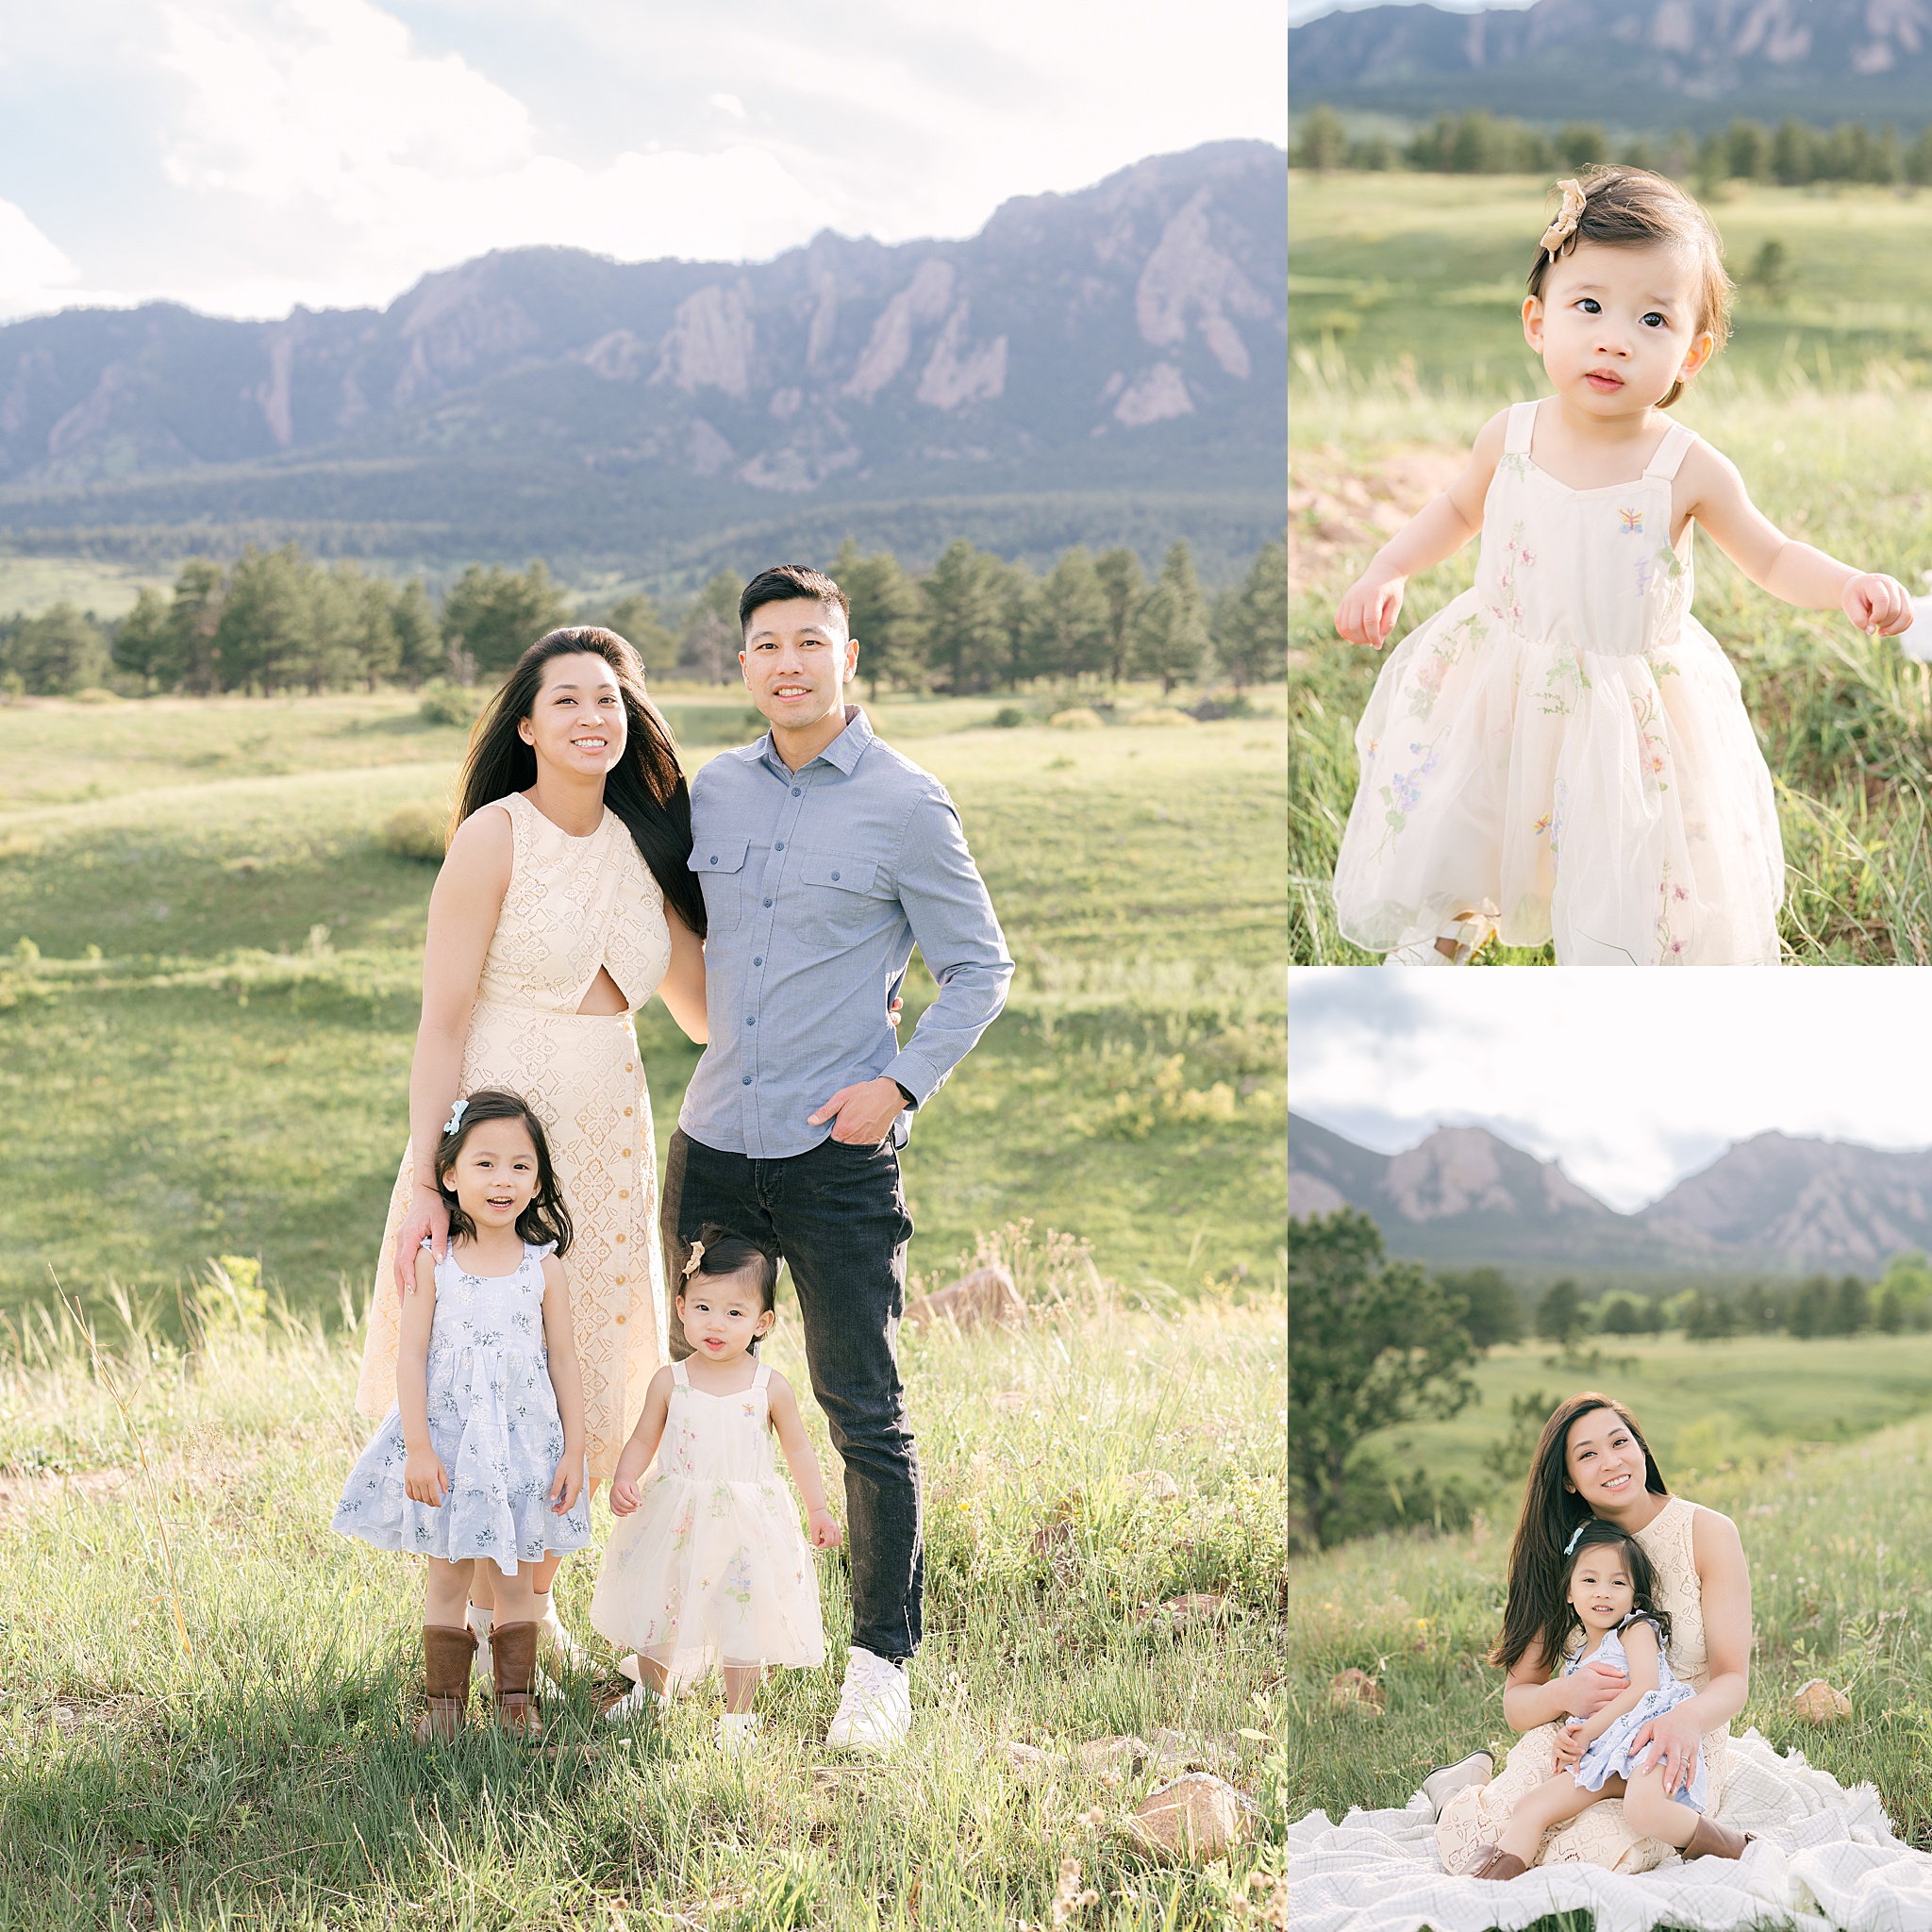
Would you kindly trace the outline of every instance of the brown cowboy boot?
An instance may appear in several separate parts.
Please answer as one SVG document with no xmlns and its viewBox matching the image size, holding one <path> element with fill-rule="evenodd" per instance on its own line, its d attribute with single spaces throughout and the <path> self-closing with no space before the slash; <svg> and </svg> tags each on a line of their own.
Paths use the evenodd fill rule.
<svg viewBox="0 0 1932 1932">
<path fill-rule="evenodd" d="M 492 1668 L 498 1722 L 506 1732 L 530 1742 L 541 1737 L 542 1725 L 534 1695 L 538 1646 L 542 1626 L 534 1621 L 496 1626 L 492 1632 Z"/>
<path fill-rule="evenodd" d="M 1700 1816 L 1691 1838 L 1682 1850 L 1681 1856 L 1686 1861 L 1701 1857 L 1716 1857 L 1730 1859 L 1739 1859 L 1755 1836 L 1733 1827 L 1718 1824 L 1707 1816 Z"/>
<path fill-rule="evenodd" d="M 424 1631 L 427 1707 L 414 1730 L 419 1746 L 456 1737 L 465 1726 L 473 1659 L 477 1641 L 470 1630 L 425 1624 Z"/>
</svg>

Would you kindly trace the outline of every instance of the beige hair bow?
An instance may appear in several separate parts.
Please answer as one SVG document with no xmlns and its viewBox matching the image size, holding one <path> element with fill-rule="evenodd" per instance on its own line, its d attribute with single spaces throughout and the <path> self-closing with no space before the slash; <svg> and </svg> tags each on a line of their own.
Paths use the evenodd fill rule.
<svg viewBox="0 0 1932 1932">
<path fill-rule="evenodd" d="M 706 1251 L 705 1244 L 702 1241 L 693 1241 L 686 1262 L 683 1269 L 683 1278 L 689 1280 L 699 1268 Z"/>
<path fill-rule="evenodd" d="M 1558 183 L 1563 197 L 1560 210 L 1542 234 L 1540 246 L 1553 261 L 1574 234 L 1586 204 L 1585 192 L 1579 181 L 1574 178 Z"/>
</svg>

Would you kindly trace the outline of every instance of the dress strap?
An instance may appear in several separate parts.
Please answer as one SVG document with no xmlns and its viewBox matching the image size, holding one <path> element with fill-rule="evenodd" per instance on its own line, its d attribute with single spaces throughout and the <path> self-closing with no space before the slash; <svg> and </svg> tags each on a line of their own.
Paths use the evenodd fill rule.
<svg viewBox="0 0 1932 1932">
<path fill-rule="evenodd" d="M 1507 422 L 1505 454 L 1528 456 L 1530 450 L 1538 405 L 1536 399 L 1513 404 L 1509 409 Z"/>
<path fill-rule="evenodd" d="M 690 1387 L 686 1363 L 681 1359 L 673 1362 L 672 1369 L 675 1386 L 682 1388 Z"/>
<path fill-rule="evenodd" d="M 769 1365 L 760 1362 L 757 1370 L 751 1389 L 755 1391 L 765 1391 L 769 1385 L 771 1371 Z"/>
<path fill-rule="evenodd" d="M 1660 441 L 1643 474 L 1645 479 L 1668 481 L 1674 477 L 1684 457 L 1695 439 L 1694 433 L 1682 424 L 1673 424 Z"/>
</svg>

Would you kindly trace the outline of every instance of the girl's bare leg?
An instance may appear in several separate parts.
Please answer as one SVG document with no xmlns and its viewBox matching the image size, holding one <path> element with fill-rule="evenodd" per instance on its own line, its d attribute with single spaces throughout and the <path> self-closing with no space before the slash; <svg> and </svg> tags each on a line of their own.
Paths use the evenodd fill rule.
<svg viewBox="0 0 1932 1932">
<path fill-rule="evenodd" d="M 1580 1815 L 1602 1798 L 1620 1794 L 1621 1780 L 1607 1780 L 1602 1791 L 1593 1791 L 1578 1785 L 1571 1772 L 1559 1773 L 1526 1795 L 1517 1806 L 1507 1827 L 1496 1841 L 1501 1850 L 1521 1859 L 1525 1866 L 1533 1861 L 1542 1836 L 1551 1826 Z"/>
<path fill-rule="evenodd" d="M 1625 1817 L 1633 1828 L 1645 1836 L 1670 1844 L 1681 1850 L 1689 1843 L 1697 1827 L 1701 1814 L 1664 1793 L 1661 1765 L 1628 1779 L 1624 1799 Z"/>
<path fill-rule="evenodd" d="M 453 1562 L 432 1557 L 426 1561 L 425 1613 L 425 1624 L 461 1630 L 464 1626 L 464 1607 L 473 1567 L 471 1560 Z"/>
<path fill-rule="evenodd" d="M 727 1711 L 738 1715 L 753 1709 L 756 1692 L 761 1681 L 762 1668 L 760 1664 L 738 1665 L 724 1663 L 722 1668 Z"/>
</svg>

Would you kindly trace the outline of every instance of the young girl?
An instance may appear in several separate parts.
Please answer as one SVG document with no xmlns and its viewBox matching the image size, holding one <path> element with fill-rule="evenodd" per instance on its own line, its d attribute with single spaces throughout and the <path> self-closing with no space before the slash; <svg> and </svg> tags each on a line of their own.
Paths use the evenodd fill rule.
<svg viewBox="0 0 1932 1932">
<path fill-rule="evenodd" d="M 757 1342 L 774 1327 L 776 1264 L 769 1252 L 719 1227 L 707 1226 L 692 1248 L 675 1307 L 692 1354 L 654 1375 L 639 1423 L 618 1460 L 610 1505 L 620 1522 L 607 1550 L 590 1611 L 595 1629 L 639 1653 L 623 1666 L 638 1687 L 608 1713 L 612 1721 L 626 1720 L 722 1664 L 727 1706 L 717 1733 L 721 1748 L 742 1752 L 756 1740 L 754 1698 L 765 1664 L 817 1665 L 824 1660 L 823 1630 L 811 1550 L 836 1547 L 842 1535 L 826 1504 L 820 1471 L 788 1382 L 754 1358 Z M 771 1437 L 774 1430 L 808 1511 L 809 1549 L 774 1473 Z M 659 1465 L 650 1482 L 641 1481 L 656 1456 Z"/>
<path fill-rule="evenodd" d="M 1706 1822 L 1707 1782 L 1701 1750 L 1690 1779 L 1674 1796 L 1666 1791 L 1662 1766 L 1649 1763 L 1650 1749 L 1633 1750 L 1633 1739 L 1651 1721 L 1696 1695 L 1695 1688 L 1674 1677 L 1662 1646 L 1670 1641 L 1670 1617 L 1658 1606 L 1653 1566 L 1636 1540 L 1613 1523 L 1592 1518 L 1576 1527 L 1559 1587 L 1583 1633 L 1561 1667 L 1567 1676 L 1591 1664 L 1628 1675 L 1629 1688 L 1588 1718 L 1572 1717 L 1556 1743 L 1556 1774 L 1522 1797 L 1496 1842 L 1479 1847 L 1469 1875 L 1499 1881 L 1525 1872 L 1547 1829 L 1575 1817 L 1606 1797 L 1622 1796 L 1626 1822 L 1641 1835 L 1675 1846 L 1687 1856 L 1740 1856 L 1748 1838 Z"/>
<path fill-rule="evenodd" d="M 1770 777 L 1723 650 L 1691 614 L 1690 528 L 1693 520 L 1750 580 L 1792 605 L 1840 608 L 1860 627 L 1891 635 L 1910 624 L 1910 600 L 1892 577 L 1858 572 L 1779 533 L 1752 504 L 1732 463 L 1663 414 L 1727 334 L 1729 291 L 1717 237 L 1696 204 L 1663 176 L 1619 166 L 1562 184 L 1563 208 L 1539 242 L 1522 323 L 1556 393 L 1500 411 L 1479 432 L 1466 471 L 1384 547 L 1341 601 L 1335 622 L 1343 638 L 1378 649 L 1393 627 L 1407 579 L 1483 534 L 1475 585 L 1405 639 L 1384 667 L 1357 732 L 1360 780 L 1338 859 L 1334 891 L 1342 933 L 1396 964 L 1463 964 L 1496 932 L 1510 945 L 1554 944 L 1559 964 L 1775 964 L 1784 862 Z"/>
<path fill-rule="evenodd" d="M 436 1184 L 450 1212 L 447 1258 L 438 1263 L 426 1240 L 416 1255 L 417 1291 L 404 1301 L 394 1402 L 349 1476 L 333 1520 L 334 1528 L 387 1550 L 409 1550 L 428 1557 L 424 1636 L 428 1710 L 416 1730 L 419 1742 L 454 1736 L 464 1725 L 475 1637 L 464 1620 L 473 1560 L 485 1557 L 498 1566 L 491 1666 L 499 1724 L 511 1734 L 535 1739 L 542 1728 L 532 1700 L 540 1626 L 534 1573 L 547 1553 L 576 1550 L 590 1541 L 583 1401 L 561 1256 L 573 1235 L 541 1126 L 523 1098 L 488 1088 L 457 1101 L 435 1151 Z"/>
</svg>

